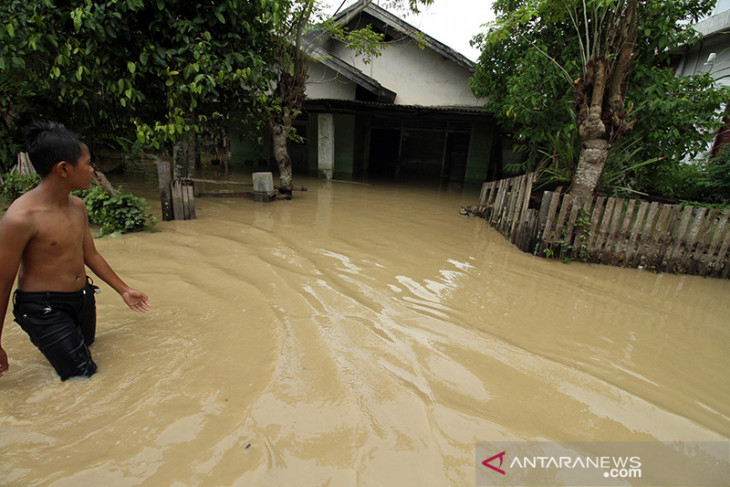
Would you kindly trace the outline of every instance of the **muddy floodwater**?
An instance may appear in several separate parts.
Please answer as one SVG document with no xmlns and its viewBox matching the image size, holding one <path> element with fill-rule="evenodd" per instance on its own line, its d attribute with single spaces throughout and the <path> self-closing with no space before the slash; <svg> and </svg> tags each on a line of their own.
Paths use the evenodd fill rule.
<svg viewBox="0 0 730 487">
<path fill-rule="evenodd" d="M 294 200 L 259 203 L 243 198 L 198 198 L 195 221 L 158 223 L 156 231 L 96 240 L 98 249 L 129 284 L 148 293 L 154 309 L 143 315 L 132 313 L 105 283 L 98 298 L 98 334 L 92 352 L 100 370 L 93 378 L 62 382 L 12 319 L 6 317 L 3 341 L 12 368 L 0 381 L 0 486 L 462 486 L 475 484 L 475 443 L 483 441 L 549 440 L 554 441 L 727 441 L 730 429 L 730 281 L 544 260 L 516 250 L 482 220 L 459 215 L 459 207 L 477 202 L 478 188 L 456 189 L 388 184 L 359 184 L 298 179 L 309 191 L 295 193 Z M 150 197 L 153 213 L 160 214 L 153 181 L 135 188 Z"/>
</svg>

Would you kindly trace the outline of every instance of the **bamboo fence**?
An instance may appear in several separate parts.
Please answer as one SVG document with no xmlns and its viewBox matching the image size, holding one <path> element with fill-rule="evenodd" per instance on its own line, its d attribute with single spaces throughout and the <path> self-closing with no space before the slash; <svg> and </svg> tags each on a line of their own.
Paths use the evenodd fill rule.
<svg viewBox="0 0 730 487">
<path fill-rule="evenodd" d="M 730 211 L 599 196 L 582 202 L 571 195 L 545 191 L 539 203 L 532 193 L 534 173 L 483 184 L 477 213 L 485 218 L 491 225 L 522 250 L 544 257 L 664 271 L 727 278 L 730 274 L 730 223 Z"/>
</svg>

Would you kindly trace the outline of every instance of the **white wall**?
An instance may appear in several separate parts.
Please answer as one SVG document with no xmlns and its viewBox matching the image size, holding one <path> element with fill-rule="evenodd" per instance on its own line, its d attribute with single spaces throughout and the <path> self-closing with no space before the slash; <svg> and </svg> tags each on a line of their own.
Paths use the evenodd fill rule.
<svg viewBox="0 0 730 487">
<path fill-rule="evenodd" d="M 308 78 L 306 86 L 306 97 L 312 99 L 331 99 L 354 100 L 355 96 L 356 84 L 320 63 L 314 62 L 309 62 L 307 67 L 308 71 Z"/>
<path fill-rule="evenodd" d="M 430 106 L 483 106 L 484 102 L 477 99 L 471 92 L 469 85 L 470 71 L 441 56 L 428 48 L 420 49 L 415 41 L 403 40 L 388 45 L 380 56 L 367 65 L 350 50 L 339 44 L 333 53 L 375 79 L 386 88 L 397 93 L 395 104 Z"/>
<path fill-rule="evenodd" d="M 714 36 L 706 39 L 702 42 L 687 48 L 683 55 L 679 65 L 677 67 L 676 75 L 680 76 L 684 76 L 707 72 L 711 72 L 717 81 L 722 84 L 730 85 L 730 36 Z M 712 54 L 714 54 L 714 59 L 708 62 Z"/>
</svg>

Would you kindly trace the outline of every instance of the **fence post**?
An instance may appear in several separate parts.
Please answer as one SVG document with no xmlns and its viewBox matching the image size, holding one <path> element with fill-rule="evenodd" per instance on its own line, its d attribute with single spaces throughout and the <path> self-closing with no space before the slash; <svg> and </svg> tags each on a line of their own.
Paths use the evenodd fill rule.
<svg viewBox="0 0 730 487">
<path fill-rule="evenodd" d="M 157 159 L 158 185 L 159 185 L 161 205 L 162 217 L 162 221 L 170 221 L 174 219 L 174 217 L 171 202 L 171 169 L 169 161 L 161 159 Z"/>
</svg>

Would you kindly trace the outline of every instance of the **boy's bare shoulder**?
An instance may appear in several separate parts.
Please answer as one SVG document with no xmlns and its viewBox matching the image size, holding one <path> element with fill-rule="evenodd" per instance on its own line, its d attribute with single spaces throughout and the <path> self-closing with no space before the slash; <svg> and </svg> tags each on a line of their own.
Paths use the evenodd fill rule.
<svg viewBox="0 0 730 487">
<path fill-rule="evenodd" d="M 69 202 L 70 202 L 74 205 L 81 208 L 86 209 L 86 207 L 85 203 L 83 199 L 77 196 L 69 194 Z"/>
<path fill-rule="evenodd" d="M 33 211 L 35 203 L 34 204 L 35 199 L 32 192 L 27 192 L 18 197 L 11 203 L 2 219 L 9 218 L 14 218 L 26 216 Z"/>
<path fill-rule="evenodd" d="M 0 229 L 3 231 L 17 232 L 21 231 L 30 232 L 34 231 L 34 220 L 32 216 L 34 212 L 33 197 L 27 193 L 22 195 L 12 202 L 0 220 Z"/>
</svg>

